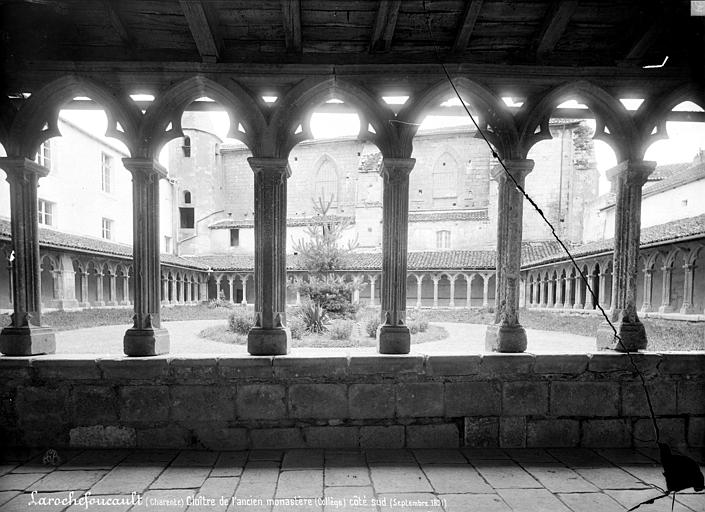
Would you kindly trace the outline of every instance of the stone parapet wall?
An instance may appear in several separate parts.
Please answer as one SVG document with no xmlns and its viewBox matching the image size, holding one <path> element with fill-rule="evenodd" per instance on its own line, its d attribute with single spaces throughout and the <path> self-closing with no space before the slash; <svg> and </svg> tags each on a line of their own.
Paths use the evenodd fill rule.
<svg viewBox="0 0 705 512">
<path fill-rule="evenodd" d="M 587 355 L 494 354 L 459 356 L 400 356 L 358 355 L 350 357 L 263 357 L 185 358 L 160 356 L 148 359 L 68 357 L 0 358 L 1 436 L 6 444 L 42 447 L 145 447 L 225 449 L 310 447 L 371 448 L 486 446 L 517 447 L 626 447 L 652 444 L 653 434 L 641 385 L 625 354 L 603 353 Z M 663 440 L 675 446 L 705 446 L 705 352 L 660 354 L 646 353 L 633 356 L 648 381 Z"/>
</svg>

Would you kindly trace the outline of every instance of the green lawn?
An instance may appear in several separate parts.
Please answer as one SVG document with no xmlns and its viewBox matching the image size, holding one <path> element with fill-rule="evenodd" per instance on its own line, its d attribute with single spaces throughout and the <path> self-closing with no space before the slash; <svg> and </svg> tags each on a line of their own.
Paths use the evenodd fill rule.
<svg viewBox="0 0 705 512">
<path fill-rule="evenodd" d="M 658 319 L 642 318 L 647 331 L 650 350 L 705 350 L 705 322 L 692 322 Z M 537 310 L 521 310 L 520 321 L 526 328 L 566 332 L 593 337 L 602 320 L 601 316 L 568 312 L 553 312 Z M 70 312 L 50 312 L 44 314 L 44 323 L 58 330 L 67 330 L 106 325 L 131 324 L 132 311 L 128 309 L 107 308 Z M 166 321 L 213 319 L 227 319 L 231 310 L 227 308 L 209 308 L 204 304 L 196 306 L 176 306 L 162 308 L 162 319 Z M 422 311 L 429 321 L 486 324 L 494 322 L 494 314 L 486 310 L 429 310 Z M 8 325 L 10 321 L 9 315 L 0 315 L 0 326 Z"/>
</svg>

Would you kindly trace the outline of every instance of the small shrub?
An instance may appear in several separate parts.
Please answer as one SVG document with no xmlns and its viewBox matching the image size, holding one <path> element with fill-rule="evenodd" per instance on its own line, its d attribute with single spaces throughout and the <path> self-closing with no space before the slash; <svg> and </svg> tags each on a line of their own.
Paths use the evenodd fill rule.
<svg viewBox="0 0 705 512">
<path fill-rule="evenodd" d="M 289 288 L 299 291 L 302 297 L 305 297 L 321 306 L 331 318 L 353 318 L 359 309 L 359 304 L 353 303 L 352 298 L 356 285 L 352 282 L 347 282 L 339 276 L 328 276 L 322 277 L 310 276 L 308 281 L 300 280 L 293 281 Z"/>
<path fill-rule="evenodd" d="M 332 339 L 337 340 L 349 340 L 351 337 L 354 325 L 354 323 L 350 320 L 339 319 L 331 322 L 328 328 L 328 333 Z"/>
<path fill-rule="evenodd" d="M 295 339 L 301 339 L 306 330 L 306 326 L 305 323 L 301 317 L 297 315 L 292 315 L 287 317 L 287 327 L 290 329 L 292 338 Z"/>
<path fill-rule="evenodd" d="M 233 304 L 225 299 L 224 292 L 221 290 L 218 295 L 218 298 L 209 300 L 208 305 L 207 303 L 208 308 L 212 309 L 219 308 L 232 308 Z"/>
<path fill-rule="evenodd" d="M 238 334 L 247 335 L 251 328 L 255 326 L 255 316 L 253 312 L 245 308 L 238 308 L 231 313 L 228 320 L 228 326 L 230 331 Z"/>
<path fill-rule="evenodd" d="M 370 338 L 376 338 L 378 328 L 381 323 L 380 318 L 378 314 L 374 314 L 370 316 L 365 320 L 365 330 Z"/>
<path fill-rule="evenodd" d="M 301 318 L 305 326 L 306 331 L 313 333 L 321 333 L 327 330 L 328 319 L 326 311 L 318 304 L 313 302 L 307 302 L 301 306 Z"/>
<path fill-rule="evenodd" d="M 407 316 L 407 325 L 409 329 L 411 334 L 413 335 L 427 331 L 429 324 L 428 320 L 424 314 L 419 312 Z"/>
</svg>

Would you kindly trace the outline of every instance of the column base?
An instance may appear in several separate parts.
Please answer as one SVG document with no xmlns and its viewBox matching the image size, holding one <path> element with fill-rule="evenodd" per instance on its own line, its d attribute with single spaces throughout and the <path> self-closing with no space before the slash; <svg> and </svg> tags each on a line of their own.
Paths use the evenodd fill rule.
<svg viewBox="0 0 705 512">
<path fill-rule="evenodd" d="M 658 312 L 661 313 L 671 313 L 675 310 L 674 309 L 672 306 L 668 305 L 663 305 L 658 308 Z"/>
<path fill-rule="evenodd" d="M 408 354 L 410 351 L 410 332 L 407 326 L 380 325 L 377 330 L 378 350 L 379 354 Z"/>
<path fill-rule="evenodd" d="M 76 299 L 60 299 L 55 302 L 56 308 L 62 311 L 71 310 L 77 310 L 81 307 L 79 303 Z"/>
<path fill-rule="evenodd" d="M 55 334 L 52 328 L 44 327 L 30 326 L 19 327 L 6 327 L 0 331 L 0 353 L 9 356 L 27 356 L 45 354 L 53 354 L 56 350 Z"/>
<path fill-rule="evenodd" d="M 287 355 L 288 349 L 291 339 L 291 333 L 289 329 L 284 327 L 269 329 L 255 327 L 249 330 L 247 346 L 249 354 L 259 356 Z"/>
<path fill-rule="evenodd" d="M 487 326 L 485 342 L 485 348 L 486 352 L 517 353 L 525 352 L 527 347 L 527 338 L 525 330 L 520 324 L 493 324 Z"/>
<path fill-rule="evenodd" d="M 597 331 L 596 338 L 597 350 L 614 350 L 620 352 L 644 350 L 647 346 L 647 338 L 644 326 L 639 320 L 635 322 L 622 321 L 614 321 L 614 325 L 621 339 L 620 344 L 614 336 L 614 332 L 607 322 L 602 322 Z"/>
<path fill-rule="evenodd" d="M 123 350 L 125 355 L 133 357 L 139 357 L 154 356 L 168 353 L 170 349 L 169 333 L 166 329 L 160 328 L 141 329 L 131 328 L 126 331 L 123 342 Z"/>
</svg>

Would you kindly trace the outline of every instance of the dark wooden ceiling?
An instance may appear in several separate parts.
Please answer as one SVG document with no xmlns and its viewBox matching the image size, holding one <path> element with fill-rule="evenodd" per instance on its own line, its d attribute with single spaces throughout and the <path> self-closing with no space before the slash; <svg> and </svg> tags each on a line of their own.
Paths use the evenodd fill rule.
<svg viewBox="0 0 705 512">
<path fill-rule="evenodd" d="M 556 0 L 507 1 L 485 0 L 70 0 L 0 0 L 5 87 L 8 93 L 31 89 L 42 69 L 70 71 L 112 70 L 185 69 L 210 72 L 242 70 L 241 64 L 280 71 L 329 72 L 337 65 L 344 72 L 354 66 L 424 66 L 441 61 L 471 69 L 510 69 L 514 66 L 560 70 L 559 75 L 598 76 L 635 75 L 644 65 L 659 64 L 668 56 L 668 62 L 658 76 L 702 82 L 705 57 L 705 18 L 691 16 L 688 0 Z"/>
</svg>

